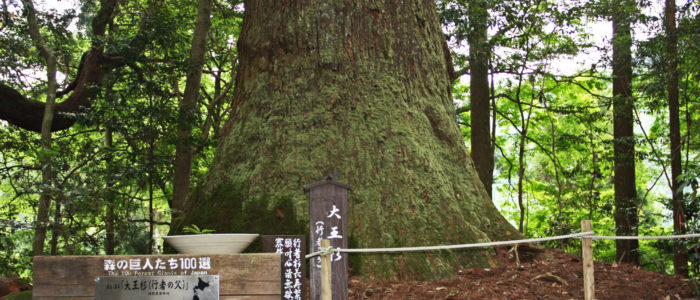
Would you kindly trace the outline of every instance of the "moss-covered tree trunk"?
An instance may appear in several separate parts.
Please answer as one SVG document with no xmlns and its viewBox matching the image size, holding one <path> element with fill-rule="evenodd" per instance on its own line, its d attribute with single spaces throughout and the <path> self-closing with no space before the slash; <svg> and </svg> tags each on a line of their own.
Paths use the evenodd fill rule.
<svg viewBox="0 0 700 300">
<path fill-rule="evenodd" d="M 308 197 L 301 187 L 332 174 L 336 180 L 353 185 L 349 198 L 349 225 L 351 247 L 385 247 L 451 244 L 506 239 L 518 234 L 493 206 L 475 171 L 457 127 L 443 48 L 444 40 L 432 1 L 307 1 L 259 0 L 246 2 L 243 28 L 239 42 L 240 67 L 237 78 L 232 116 L 227 125 L 214 162 L 206 178 L 193 195 L 185 223 L 196 223 L 222 231 L 234 230 L 240 225 L 238 208 L 249 213 L 263 194 L 272 201 L 267 205 L 272 208 L 282 199 L 289 199 L 295 212 L 272 209 L 273 218 L 281 220 L 293 213 L 300 222 L 308 221 Z M 450 252 L 356 255 L 350 261 L 354 271 L 392 278 L 418 274 L 427 277 L 451 273 L 461 265 L 490 265 L 491 257 L 483 249 Z M 232 196 L 239 187 L 243 189 L 241 199 Z M 254 222 L 263 226 L 274 226 L 274 222 Z"/>
</svg>

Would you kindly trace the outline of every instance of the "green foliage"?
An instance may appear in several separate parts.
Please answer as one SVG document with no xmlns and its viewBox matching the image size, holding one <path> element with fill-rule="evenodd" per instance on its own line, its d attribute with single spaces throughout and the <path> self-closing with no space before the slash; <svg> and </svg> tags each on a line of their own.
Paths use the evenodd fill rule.
<svg viewBox="0 0 700 300">
<path fill-rule="evenodd" d="M 515 225 L 524 218 L 524 233 L 534 237 L 571 233 L 580 230 L 580 219 L 592 219 L 597 233 L 611 235 L 615 234 L 612 147 L 611 77 L 603 70 L 609 66 L 609 57 L 589 58 L 590 70 L 565 70 L 568 75 L 559 74 L 551 62 L 592 49 L 590 35 L 582 29 L 597 19 L 609 19 L 613 14 L 623 12 L 630 14 L 632 24 L 644 23 L 649 39 L 636 41 L 634 90 L 637 97 L 637 110 L 648 137 L 644 137 L 636 124 L 636 156 L 640 235 L 671 234 L 670 199 L 663 168 L 669 168 L 666 78 L 665 37 L 663 31 L 661 14 L 644 15 L 652 10 L 642 8 L 650 3 L 597 1 L 519 1 L 514 2 L 480 1 L 477 6 L 488 9 L 489 43 L 491 54 L 491 74 L 495 77 L 492 95 L 496 114 L 494 199 L 505 216 Z M 696 34 L 699 22 L 697 3 L 690 1 L 679 7 L 678 20 L 681 108 L 681 133 L 684 152 L 683 188 L 685 192 L 686 224 L 689 232 L 698 232 L 696 196 L 698 172 L 698 108 L 700 54 Z M 469 20 L 469 1 L 439 1 L 438 8 L 452 45 L 458 45 L 467 39 L 480 20 Z M 669 241 L 642 241 L 640 247 L 643 267 L 660 272 L 672 272 L 672 247 Z M 596 258 L 608 261 L 615 260 L 615 241 L 600 240 L 595 243 Z M 452 91 L 458 108 L 469 109 L 469 87 L 458 82 Z M 461 49 L 452 55 L 455 69 L 468 71 L 468 55 Z M 698 274 L 697 240 L 687 241 L 693 274 Z M 457 117 L 467 144 L 471 134 L 469 111 Z M 579 241 L 569 241 L 550 245 L 578 252 Z M 522 189 L 517 185 L 520 177 L 523 182 Z M 518 201 L 519 197 L 523 198 L 522 209 Z"/>
<path fill-rule="evenodd" d="M 219 27 L 210 33 L 207 59 L 202 84 L 200 106 L 195 116 L 182 116 L 176 102 L 184 90 L 185 74 L 197 7 L 195 1 L 145 2 L 122 3 L 104 38 L 97 44 L 104 44 L 106 56 L 119 62 L 106 75 L 101 86 L 89 87 L 100 91 L 100 97 L 91 100 L 91 107 L 73 115 L 77 121 L 77 125 L 53 135 L 53 152 L 40 151 L 39 135 L 4 124 L 0 126 L 0 267 L 0 274 L 17 274 L 26 279 L 31 278 L 32 227 L 39 193 L 48 188 L 53 200 L 45 253 L 56 254 L 103 254 L 109 251 L 106 246 L 109 235 L 117 236 L 112 252 L 116 254 L 147 253 L 159 251 L 159 237 L 168 231 L 170 219 L 170 196 L 177 121 L 185 117 L 194 119 L 195 131 L 191 142 L 195 147 L 193 181 L 201 177 L 213 158 L 213 147 L 217 142 L 230 109 L 227 95 L 232 89 L 237 52 L 234 46 L 241 24 L 241 13 L 232 8 L 239 2 L 221 3 L 213 13 L 214 24 Z M 2 83 L 19 90 L 29 97 L 39 100 L 44 98 L 45 83 L 34 78 L 45 67 L 27 33 L 21 2 L 8 1 L 0 31 L 0 70 Z M 59 71 L 67 76 L 59 85 L 59 90 L 65 89 L 75 77 L 82 54 L 92 43 L 91 23 L 99 7 L 97 1 L 83 1 L 79 10 L 38 12 L 43 34 L 59 58 Z M 50 186 L 42 185 L 39 161 L 46 157 L 50 158 L 55 179 Z M 71 25 L 77 23 L 77 32 Z"/>
<path fill-rule="evenodd" d="M 196 225 L 195 224 L 191 224 L 191 225 L 183 227 L 183 232 L 195 234 L 202 234 L 213 233 L 216 231 L 212 229 L 201 229 Z"/>
</svg>

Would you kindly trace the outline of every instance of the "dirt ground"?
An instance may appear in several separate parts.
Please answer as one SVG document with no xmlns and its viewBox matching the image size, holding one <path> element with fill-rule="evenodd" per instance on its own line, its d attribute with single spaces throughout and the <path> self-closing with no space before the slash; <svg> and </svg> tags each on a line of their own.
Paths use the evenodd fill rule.
<svg viewBox="0 0 700 300">
<path fill-rule="evenodd" d="M 375 281 L 369 282 L 351 277 L 349 284 L 349 299 L 583 299 L 582 261 L 581 257 L 556 250 L 520 246 L 518 250 L 519 265 L 513 252 L 502 251 L 500 266 L 489 269 L 464 269 L 452 278 L 429 282 L 413 281 L 391 282 Z M 693 286 L 688 280 L 682 280 L 676 277 L 643 270 L 632 265 L 603 263 L 595 262 L 595 299 L 700 299 Z"/>
<path fill-rule="evenodd" d="M 388 282 L 384 281 L 367 281 L 351 276 L 349 283 L 349 299 L 358 300 L 363 299 L 583 299 L 582 261 L 579 256 L 565 253 L 557 250 L 519 246 L 518 251 L 518 263 L 513 251 L 499 251 L 501 264 L 497 267 L 489 269 L 465 269 L 452 278 L 429 282 L 415 281 Z M 700 299 L 691 282 L 672 276 L 646 271 L 632 265 L 603 263 L 595 262 L 595 283 L 596 299 Z M 20 291 L 31 287 L 20 280 L 0 278 L 0 300 L 7 293 Z"/>
</svg>

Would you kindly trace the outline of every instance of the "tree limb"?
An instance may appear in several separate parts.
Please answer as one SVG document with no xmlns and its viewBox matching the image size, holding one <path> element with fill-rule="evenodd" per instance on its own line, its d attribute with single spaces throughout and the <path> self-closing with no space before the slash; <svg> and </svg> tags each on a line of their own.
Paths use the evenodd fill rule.
<svg viewBox="0 0 700 300">
<path fill-rule="evenodd" d="M 94 87 L 99 85 L 104 75 L 102 69 L 104 63 L 103 46 L 101 41 L 107 24 L 112 20 L 114 10 L 117 5 L 117 0 L 102 0 L 100 9 L 97 15 L 92 21 L 93 41 L 91 49 L 83 55 L 82 66 L 71 87 L 72 92 L 65 100 L 55 105 L 54 117 L 51 128 L 52 131 L 58 131 L 71 127 L 75 122 L 74 114 L 80 112 L 81 107 L 89 107 L 91 99 L 95 99 L 100 91 Z M 20 92 L 0 82 L 0 118 L 10 123 L 24 129 L 40 133 L 45 103 L 24 97 Z"/>
</svg>

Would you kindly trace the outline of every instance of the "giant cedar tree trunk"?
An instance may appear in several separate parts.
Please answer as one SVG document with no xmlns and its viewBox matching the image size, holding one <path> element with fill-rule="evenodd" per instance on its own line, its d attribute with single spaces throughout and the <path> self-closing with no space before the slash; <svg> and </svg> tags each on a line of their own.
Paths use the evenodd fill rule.
<svg viewBox="0 0 700 300">
<path fill-rule="evenodd" d="M 238 46 L 240 61 L 234 97 L 234 110 L 218 147 L 216 158 L 205 180 L 194 193 L 185 224 L 196 223 L 224 232 L 231 229 L 236 207 L 250 208 L 256 195 L 269 195 L 272 200 L 291 199 L 299 220 L 308 222 L 308 197 L 301 187 L 330 175 L 353 186 L 349 199 L 350 242 L 352 247 L 385 247 L 448 244 L 495 240 L 514 237 L 518 234 L 493 206 L 477 176 L 456 124 L 443 46 L 444 40 L 432 1 L 303 1 L 259 0 L 246 2 L 243 27 Z M 360 261 L 351 261 L 354 271 L 395 278 L 417 274 L 427 277 L 451 273 L 461 265 L 490 265 L 489 252 L 477 251 L 358 255 Z M 232 200 L 226 192 L 242 184 L 246 196 L 241 206 L 231 205 Z M 280 218 L 293 212 L 277 210 L 275 214 Z"/>
<path fill-rule="evenodd" d="M 613 112 L 614 116 L 614 166 L 615 212 L 616 234 L 622 236 L 637 235 L 638 229 L 637 200 L 635 177 L 635 157 L 633 125 L 634 121 L 633 113 L 634 103 L 631 90 L 632 70 L 631 48 L 632 42 L 630 27 L 631 16 L 628 12 L 635 2 L 625 1 L 615 5 L 615 11 L 613 15 L 613 87 L 614 107 Z M 639 264 L 639 245 L 638 240 L 616 240 L 617 261 Z"/>
</svg>

